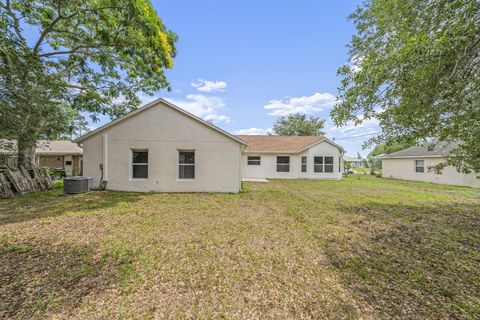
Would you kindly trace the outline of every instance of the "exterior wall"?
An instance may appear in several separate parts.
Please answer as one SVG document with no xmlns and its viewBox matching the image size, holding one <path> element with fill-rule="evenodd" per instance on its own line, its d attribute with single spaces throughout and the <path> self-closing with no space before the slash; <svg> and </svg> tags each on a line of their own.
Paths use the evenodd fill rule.
<svg viewBox="0 0 480 320">
<path fill-rule="evenodd" d="M 64 156 L 60 155 L 41 155 L 36 157 L 38 157 L 38 165 L 41 167 L 47 167 L 51 169 L 59 168 L 63 168 L 64 166 Z"/>
<path fill-rule="evenodd" d="M 343 158 L 339 149 L 329 143 L 324 141 L 301 153 L 295 154 L 243 153 L 242 157 L 241 166 L 242 178 L 263 179 L 271 178 L 282 179 L 341 179 L 343 171 Z M 333 173 L 317 173 L 313 171 L 314 165 L 314 156 L 333 156 L 334 164 Z M 276 156 L 290 156 L 290 172 L 276 172 Z M 261 165 L 257 166 L 249 165 L 247 163 L 247 156 L 261 156 Z M 307 172 L 301 172 L 301 156 L 307 156 Z M 341 167 L 339 171 L 339 162 Z"/>
<path fill-rule="evenodd" d="M 428 167 L 436 165 L 443 161 L 441 158 L 423 158 L 418 158 L 386 159 L 382 159 L 382 176 L 388 178 L 402 179 L 406 180 L 423 181 L 436 183 L 454 185 L 476 187 L 480 187 L 480 180 L 476 178 L 474 174 L 466 175 L 467 174 L 458 173 L 454 167 L 448 167 L 444 169 L 441 175 L 436 174 L 428 171 Z M 424 160 L 425 172 L 421 173 L 415 171 L 415 160 Z"/>
<path fill-rule="evenodd" d="M 83 141 L 84 151 L 84 175 L 92 177 L 94 185 L 98 187 L 102 173 L 99 165 L 103 164 L 107 189 L 112 190 L 145 192 L 149 191 L 168 192 L 239 192 L 241 188 L 240 169 L 241 144 L 195 120 L 188 117 L 169 107 L 159 104 L 121 122 Z M 148 179 L 131 179 L 131 149 L 148 149 Z M 178 180 L 178 150 L 195 150 L 195 180 Z M 104 151 L 104 139 L 106 139 L 107 146 Z"/>
</svg>

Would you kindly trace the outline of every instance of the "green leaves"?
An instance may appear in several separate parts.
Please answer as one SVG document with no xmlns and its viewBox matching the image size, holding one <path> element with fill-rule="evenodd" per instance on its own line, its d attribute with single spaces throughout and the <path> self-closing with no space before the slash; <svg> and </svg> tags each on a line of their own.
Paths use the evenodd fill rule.
<svg viewBox="0 0 480 320">
<path fill-rule="evenodd" d="M 339 101 L 330 114 L 337 125 L 342 125 L 349 121 L 361 122 L 373 117 L 379 120 L 384 133 L 370 142 L 397 142 L 409 144 L 433 138 L 451 141 L 463 141 L 463 146 L 454 152 L 445 160 L 464 172 L 480 172 L 480 154 L 477 146 L 480 123 L 480 41 L 480 3 L 476 1 L 454 0 L 418 1 L 370 0 L 350 16 L 357 26 L 357 34 L 349 44 L 350 54 L 356 61 L 355 67 L 343 66 L 337 71 L 342 80 L 339 92 Z"/>
<path fill-rule="evenodd" d="M 140 91 L 150 94 L 163 88 L 170 89 L 164 73 L 165 69 L 172 68 L 177 36 L 165 26 L 148 0 L 60 0 L 56 1 L 46 0 L 31 1 L 23 0 L 0 0 L 0 115 L 9 115 L 0 121 L 0 132 L 3 137 L 14 138 L 27 138 L 32 141 L 51 134 L 52 128 L 68 131 L 73 131 L 76 116 L 66 117 L 73 110 L 77 112 L 89 112 L 117 117 L 137 107 L 140 101 L 135 94 Z M 31 40 L 32 30 L 39 30 L 36 39 Z M 19 128 L 25 128 L 25 134 L 19 137 Z M 29 30 L 30 34 L 27 40 L 23 30 Z"/>
<path fill-rule="evenodd" d="M 305 114 L 296 113 L 298 114 L 293 114 L 286 117 L 282 117 L 277 120 L 273 126 L 273 130 L 276 135 L 287 136 L 317 136 L 323 134 L 322 130 L 324 126 L 325 120 L 321 120 L 317 117 L 311 116 L 308 119 Z"/>
</svg>

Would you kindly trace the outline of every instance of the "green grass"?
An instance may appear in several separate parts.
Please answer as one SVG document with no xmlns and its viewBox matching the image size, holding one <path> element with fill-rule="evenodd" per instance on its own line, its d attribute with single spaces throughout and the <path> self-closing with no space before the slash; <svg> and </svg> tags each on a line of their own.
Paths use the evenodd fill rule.
<svg viewBox="0 0 480 320">
<path fill-rule="evenodd" d="M 55 190 L 0 200 L 0 318 L 32 319 L 55 318 L 145 318 L 186 318 L 243 319 L 247 318 L 360 319 L 394 318 L 399 319 L 480 319 L 480 190 L 466 188 L 384 179 L 356 174 L 341 181 L 277 180 L 266 183 L 245 183 L 245 192 L 238 194 L 144 194 L 121 192 L 94 192 L 78 195 L 62 195 L 59 185 Z"/>
</svg>

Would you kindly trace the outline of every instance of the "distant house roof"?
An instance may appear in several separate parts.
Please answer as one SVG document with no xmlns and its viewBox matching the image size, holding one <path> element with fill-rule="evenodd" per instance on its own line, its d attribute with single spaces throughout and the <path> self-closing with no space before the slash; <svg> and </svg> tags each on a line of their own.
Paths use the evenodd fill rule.
<svg viewBox="0 0 480 320">
<path fill-rule="evenodd" d="M 380 157 L 384 159 L 389 158 L 400 158 L 423 157 L 441 157 L 446 155 L 454 149 L 459 145 L 457 142 L 452 142 L 440 141 L 433 145 L 412 146 L 406 149 L 388 154 L 383 155 Z"/>
<path fill-rule="evenodd" d="M 343 151 L 343 148 L 323 136 L 287 136 L 265 135 L 239 135 L 237 137 L 246 142 L 247 146 L 245 152 L 255 153 L 253 152 L 264 153 L 299 153 L 323 141 L 333 145 Z"/>
<path fill-rule="evenodd" d="M 102 126 L 79 137 L 74 140 L 74 142 L 79 143 L 96 134 L 125 120 L 155 106 L 162 105 L 170 108 L 218 132 L 232 139 L 241 144 L 245 144 L 245 142 L 235 136 L 212 124 L 200 118 L 177 106 L 161 98 L 159 98 L 135 110 L 130 112 L 125 115 Z"/>
<path fill-rule="evenodd" d="M 83 149 L 76 144 L 70 141 L 62 140 L 38 140 L 35 153 L 37 155 L 83 155 Z M 17 142 L 13 140 L 2 140 L 0 144 L 0 154 L 15 154 L 17 150 Z"/>
</svg>

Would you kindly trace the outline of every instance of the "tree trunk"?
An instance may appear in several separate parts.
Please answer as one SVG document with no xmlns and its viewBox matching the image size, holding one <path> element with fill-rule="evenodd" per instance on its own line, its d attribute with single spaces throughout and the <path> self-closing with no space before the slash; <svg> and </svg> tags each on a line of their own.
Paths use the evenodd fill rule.
<svg viewBox="0 0 480 320">
<path fill-rule="evenodd" d="M 22 165 L 26 168 L 32 168 L 36 166 L 35 160 L 35 156 L 36 142 L 20 138 L 18 140 L 18 166 Z"/>
</svg>

